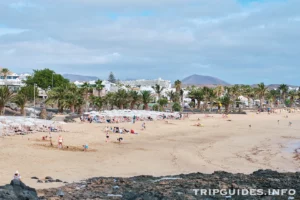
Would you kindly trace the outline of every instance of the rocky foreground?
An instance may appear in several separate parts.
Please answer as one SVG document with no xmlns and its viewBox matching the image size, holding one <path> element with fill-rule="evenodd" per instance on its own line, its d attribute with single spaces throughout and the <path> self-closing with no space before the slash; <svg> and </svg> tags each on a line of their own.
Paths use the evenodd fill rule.
<svg viewBox="0 0 300 200">
<path fill-rule="evenodd" d="M 205 174 L 197 173 L 166 177 L 141 176 L 129 178 L 101 178 L 103 177 L 89 179 L 81 182 L 68 184 L 60 188 L 46 189 L 37 191 L 40 196 L 34 196 L 34 190 L 29 190 L 25 188 L 22 192 L 21 188 L 15 189 L 16 186 L 10 186 L 0 187 L 0 199 L 6 199 L 11 200 L 18 199 L 22 200 L 44 199 L 56 200 L 57 199 L 69 199 L 73 200 L 82 199 L 100 199 L 151 200 L 177 200 L 186 199 L 190 200 L 197 199 L 213 200 L 218 199 L 250 200 L 259 199 L 272 200 L 291 199 L 300 199 L 300 172 L 294 173 L 280 173 L 269 170 L 259 170 L 250 175 L 240 174 L 234 174 L 223 172 L 216 172 L 212 174 Z M 213 195 L 200 195 L 200 189 L 224 189 L 234 191 L 234 189 L 242 191 L 254 189 L 263 189 L 265 194 L 243 196 L 219 194 Z M 278 196 L 272 196 L 268 194 L 269 189 L 289 189 L 289 191 L 280 191 L 283 193 Z M 294 190 L 297 194 L 292 194 L 288 192 Z M 194 189 L 199 189 L 197 196 Z"/>
</svg>

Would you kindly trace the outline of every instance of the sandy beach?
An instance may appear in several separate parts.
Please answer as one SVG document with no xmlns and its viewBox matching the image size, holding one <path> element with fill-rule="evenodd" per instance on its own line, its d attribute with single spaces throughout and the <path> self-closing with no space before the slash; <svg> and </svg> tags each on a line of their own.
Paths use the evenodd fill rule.
<svg viewBox="0 0 300 200">
<path fill-rule="evenodd" d="M 41 178 L 48 176 L 68 182 L 78 181 L 88 178 L 100 176 L 120 176 L 125 177 L 141 175 L 150 175 L 157 176 L 196 172 L 209 173 L 216 171 L 224 171 L 236 173 L 250 173 L 259 169 L 271 169 L 283 172 L 294 172 L 300 170 L 300 162 L 295 154 L 295 149 L 300 148 L 300 113 L 262 114 L 249 113 L 245 115 L 230 115 L 228 119 L 223 119 L 221 115 L 212 115 L 208 119 L 203 115 L 190 115 L 189 119 L 169 121 L 168 125 L 163 121 L 146 122 L 146 130 L 141 130 L 142 122 L 117 124 L 109 124 L 109 126 L 117 126 L 135 130 L 138 134 L 123 134 L 123 143 L 119 144 L 116 140 L 121 134 L 111 133 L 109 143 L 105 142 L 105 124 L 87 123 L 74 123 L 63 125 L 68 132 L 58 133 L 51 133 L 55 144 L 60 133 L 63 137 L 65 146 L 69 146 L 69 150 L 59 150 L 50 146 L 48 141 L 42 141 L 42 137 L 49 133 L 39 133 L 23 136 L 15 136 L 0 138 L 0 167 L 0 186 L 9 183 L 15 171 L 19 170 L 23 181 L 28 185 L 35 188 L 47 188 L 61 186 L 61 183 L 40 183 L 30 178 L 34 176 Z M 84 153 L 82 145 L 89 144 L 89 150 Z M 203 127 L 192 126 L 198 122 L 203 123 Z M 291 128 L 288 123 L 292 122 Z M 288 114 L 288 118 L 283 117 Z"/>
</svg>

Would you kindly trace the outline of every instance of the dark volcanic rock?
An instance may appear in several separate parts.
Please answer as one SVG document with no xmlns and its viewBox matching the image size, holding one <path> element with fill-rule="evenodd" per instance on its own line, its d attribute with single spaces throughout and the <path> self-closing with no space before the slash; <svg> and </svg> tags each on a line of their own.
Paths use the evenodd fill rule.
<svg viewBox="0 0 300 200">
<path fill-rule="evenodd" d="M 36 177 L 31 177 L 31 179 L 37 179 L 38 181 L 38 178 Z"/>
<path fill-rule="evenodd" d="M 195 191 L 192 189 L 224 189 L 228 190 L 239 189 L 241 190 L 262 189 L 266 192 L 270 189 L 295 189 L 298 193 L 292 197 L 295 199 L 300 199 L 300 173 L 280 173 L 269 170 L 259 170 L 250 175 L 240 174 L 233 174 L 225 172 L 216 172 L 212 174 L 207 174 L 195 173 L 183 175 L 164 177 L 141 176 L 128 178 L 101 178 L 103 177 L 89 179 L 79 183 L 74 183 L 55 189 L 49 189 L 41 190 L 46 200 L 57 196 L 58 191 L 63 191 L 64 195 L 63 199 L 69 199 L 73 200 L 80 199 L 113 199 L 136 200 L 182 200 L 186 199 L 190 200 L 199 199 L 208 200 L 225 199 L 225 195 L 209 195 L 205 196 L 195 195 Z M 288 194 L 284 194 L 281 196 L 269 196 L 264 194 L 259 196 L 241 196 L 235 195 L 227 199 L 242 200 L 255 200 L 259 199 L 268 200 L 287 200 L 289 196 Z"/>
<path fill-rule="evenodd" d="M 36 191 L 36 190 L 25 185 L 25 184 L 18 180 L 12 180 L 10 184 L 11 185 L 0 186 L 0 199 L 7 200 L 37 200 L 38 198 Z"/>
<path fill-rule="evenodd" d="M 46 176 L 45 179 L 48 180 L 52 180 L 53 178 L 49 176 Z"/>
</svg>

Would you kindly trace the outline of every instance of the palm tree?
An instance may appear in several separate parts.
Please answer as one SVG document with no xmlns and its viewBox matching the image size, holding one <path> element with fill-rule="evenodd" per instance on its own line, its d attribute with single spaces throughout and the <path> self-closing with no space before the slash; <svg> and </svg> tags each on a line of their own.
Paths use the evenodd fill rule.
<svg viewBox="0 0 300 200">
<path fill-rule="evenodd" d="M 20 107 L 21 111 L 21 115 L 26 116 L 25 108 L 26 102 L 27 104 L 27 99 L 26 95 L 22 94 L 17 94 L 13 100 L 14 103 L 19 107 Z"/>
<path fill-rule="evenodd" d="M 128 95 L 127 91 L 123 89 L 119 89 L 115 94 L 115 102 L 116 104 L 120 109 L 124 109 L 124 105 L 127 104 L 129 95 Z"/>
<path fill-rule="evenodd" d="M 97 96 L 91 95 L 90 98 L 90 100 L 93 106 L 96 106 L 98 110 L 101 110 L 103 103 L 103 98 Z"/>
<path fill-rule="evenodd" d="M 151 87 L 153 88 L 155 92 L 158 96 L 159 100 L 161 98 L 161 94 L 162 92 L 165 88 L 166 87 L 162 87 L 158 84 L 157 84 L 154 86 Z"/>
<path fill-rule="evenodd" d="M 285 102 L 287 93 L 288 93 L 289 88 L 286 84 L 282 84 L 277 88 L 281 91 L 283 102 Z"/>
<path fill-rule="evenodd" d="M 298 95 L 296 90 L 291 90 L 288 94 L 288 95 L 290 99 L 291 106 L 294 106 L 295 105 L 295 101 Z"/>
<path fill-rule="evenodd" d="M 192 99 L 197 100 L 197 107 L 198 111 L 200 109 L 201 101 L 205 100 L 204 99 L 204 94 L 202 89 L 198 88 L 198 89 L 193 90 L 190 92 L 189 93 L 189 97 Z"/>
<path fill-rule="evenodd" d="M 103 97 L 102 102 L 106 107 L 106 109 L 109 109 L 109 105 L 111 110 L 112 110 L 114 106 L 114 93 L 110 92 L 109 92 Z"/>
<path fill-rule="evenodd" d="M 220 98 L 219 99 L 219 100 L 221 103 L 225 108 L 225 112 L 227 115 L 229 111 L 229 107 L 232 102 L 230 95 L 228 93 L 226 94 Z"/>
<path fill-rule="evenodd" d="M 129 90 L 130 105 L 130 109 L 133 110 L 135 105 L 139 102 L 141 101 L 141 95 L 136 91 L 131 90 L 130 92 Z"/>
<path fill-rule="evenodd" d="M 217 97 L 213 89 L 209 89 L 206 97 L 208 102 L 210 103 L 210 111 L 211 111 L 213 107 L 213 103 L 214 101 Z"/>
<path fill-rule="evenodd" d="M 4 67 L 1 71 L 1 72 L 4 77 L 6 83 L 8 72 L 9 74 L 9 69 L 5 68 Z"/>
<path fill-rule="evenodd" d="M 13 102 L 17 104 L 18 107 L 20 107 L 22 116 L 23 115 L 26 116 L 25 107 L 26 103 L 34 98 L 34 93 L 37 97 L 38 91 L 35 92 L 33 91 L 38 89 L 32 86 L 25 86 L 27 87 L 22 87 L 18 92 L 18 94 L 13 97 L 12 100 Z"/>
<path fill-rule="evenodd" d="M 63 113 L 64 109 L 65 94 L 66 96 L 68 86 L 61 85 L 61 86 L 53 88 L 48 94 L 48 99 L 47 97 L 46 104 L 58 103 L 57 104 L 57 106 L 60 113 Z"/>
<path fill-rule="evenodd" d="M 103 81 L 98 79 L 95 83 L 95 88 L 98 92 L 98 97 L 100 97 L 100 93 L 105 86 L 104 84 L 103 86 Z"/>
<path fill-rule="evenodd" d="M 255 91 L 258 96 L 260 100 L 260 106 L 262 109 L 263 105 L 263 102 L 266 94 L 268 90 L 268 89 L 265 85 L 264 83 L 260 83 L 260 85 L 259 83 L 255 89 Z"/>
<path fill-rule="evenodd" d="M 150 103 L 152 99 L 151 98 L 151 92 L 149 91 L 141 91 L 142 99 L 142 101 L 144 105 L 144 109 L 147 110 L 148 110 L 148 103 Z"/>
<path fill-rule="evenodd" d="M 202 89 L 204 101 L 204 109 L 207 109 L 208 101 L 209 103 L 213 94 L 213 90 L 205 86 L 202 88 Z"/>
<path fill-rule="evenodd" d="M 272 103 L 274 107 L 274 103 L 276 103 L 277 99 L 280 95 L 280 91 L 278 90 L 272 89 L 274 90 L 270 90 L 267 94 L 267 97 L 270 102 L 272 102 Z"/>
<path fill-rule="evenodd" d="M 177 102 L 179 97 L 178 93 L 175 93 L 175 92 L 171 90 L 172 91 L 170 91 L 166 93 L 167 95 L 173 103 Z"/>
<path fill-rule="evenodd" d="M 84 99 L 86 103 L 86 109 L 85 109 L 87 113 L 88 110 L 89 98 L 88 98 L 91 91 L 91 85 L 87 82 L 86 82 L 81 86 L 82 92 L 83 90 Z"/>
<path fill-rule="evenodd" d="M 255 100 L 253 99 L 255 96 L 254 89 L 249 85 L 242 85 L 241 88 L 241 90 L 243 94 L 248 100 L 248 105 L 250 109 L 250 100 L 252 99 L 253 102 Z"/>
<path fill-rule="evenodd" d="M 0 89 L 0 115 L 3 115 L 5 112 L 5 104 L 12 100 L 15 94 L 7 87 L 9 86 L 1 86 Z"/>
<path fill-rule="evenodd" d="M 180 96 L 181 102 L 185 101 L 183 100 L 184 96 L 184 90 L 182 88 L 180 91 Z"/>
<path fill-rule="evenodd" d="M 176 80 L 175 83 L 176 93 L 178 93 L 179 95 L 181 88 L 181 84 L 182 84 L 180 80 Z"/>
<path fill-rule="evenodd" d="M 239 97 L 241 93 L 241 89 L 240 85 L 235 84 L 235 86 L 234 84 L 231 88 L 230 86 L 229 93 L 227 94 L 229 94 L 232 99 L 231 98 L 232 102 L 232 109 L 235 109 L 236 105 L 236 101 L 238 97 Z"/>
<path fill-rule="evenodd" d="M 163 111 L 163 109 L 168 103 L 168 99 L 166 98 L 163 98 L 159 99 L 157 103 L 160 105 L 160 110 Z"/>
<path fill-rule="evenodd" d="M 70 109 L 71 113 L 73 113 L 75 112 L 75 108 L 80 106 L 84 103 L 83 98 L 82 90 L 79 90 L 76 85 L 72 83 L 73 84 L 70 84 L 65 95 L 64 96 L 64 106 Z"/>
<path fill-rule="evenodd" d="M 222 94 L 223 96 L 224 91 L 224 87 L 222 85 L 218 85 L 215 89 L 214 87 L 214 92 L 217 98 L 218 97 L 219 98 Z"/>
</svg>

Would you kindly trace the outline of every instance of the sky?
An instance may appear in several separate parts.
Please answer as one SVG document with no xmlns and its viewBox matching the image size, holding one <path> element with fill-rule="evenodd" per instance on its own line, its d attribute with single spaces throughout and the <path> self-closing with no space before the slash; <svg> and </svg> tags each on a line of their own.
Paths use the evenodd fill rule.
<svg viewBox="0 0 300 200">
<path fill-rule="evenodd" d="M 300 85 L 300 64 L 299 60 L 300 44 L 300 0 L 162 0 L 158 1 L 148 0 L 2 0 L 0 4 L 0 66 L 7 68 L 17 73 L 30 72 L 34 69 L 50 68 L 59 73 L 66 73 L 95 76 L 106 80 L 111 70 L 118 79 L 155 79 L 159 77 L 173 81 L 194 74 L 213 76 L 224 80 L 232 84 L 252 84 L 263 82 L 267 84 L 282 83 Z"/>
</svg>

